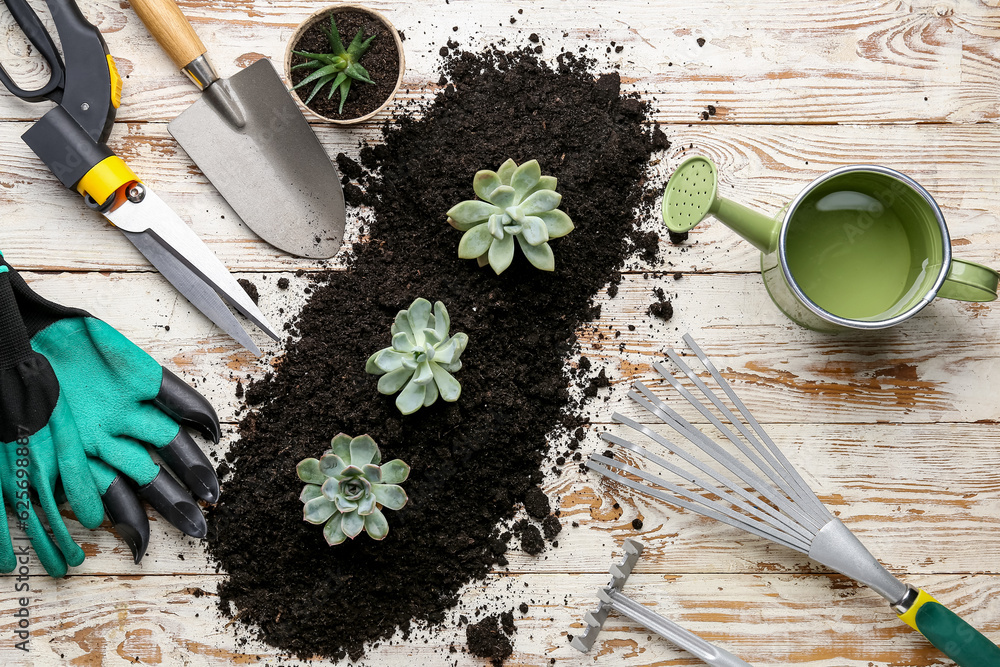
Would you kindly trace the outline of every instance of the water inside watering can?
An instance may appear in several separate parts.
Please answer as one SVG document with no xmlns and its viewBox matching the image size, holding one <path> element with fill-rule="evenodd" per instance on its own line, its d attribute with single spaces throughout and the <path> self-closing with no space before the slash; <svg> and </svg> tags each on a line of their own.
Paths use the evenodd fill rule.
<svg viewBox="0 0 1000 667">
<path fill-rule="evenodd" d="M 872 321 L 890 318 L 908 309 L 926 282 L 930 271 L 936 274 L 937 268 L 927 261 L 928 251 L 925 225 L 914 223 L 915 210 L 905 202 L 895 200 L 883 201 L 871 194 L 855 190 L 819 188 L 804 199 L 794 213 L 788 227 L 786 242 L 788 265 L 793 277 L 807 297 L 826 311 L 843 318 Z"/>
</svg>

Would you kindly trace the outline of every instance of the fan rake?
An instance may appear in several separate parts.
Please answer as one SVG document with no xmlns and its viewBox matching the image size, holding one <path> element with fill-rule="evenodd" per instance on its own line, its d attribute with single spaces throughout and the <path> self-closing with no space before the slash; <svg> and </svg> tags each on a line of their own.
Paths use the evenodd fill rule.
<svg viewBox="0 0 1000 667">
<path fill-rule="evenodd" d="M 656 452 L 606 431 L 602 438 L 655 465 L 661 472 L 651 472 L 614 458 L 593 454 L 587 462 L 588 468 L 622 485 L 662 501 L 709 517 L 808 555 L 813 560 L 866 585 L 885 598 L 902 620 L 920 632 L 961 667 L 1000 666 L 1000 648 L 923 591 L 904 583 L 887 571 L 841 521 L 830 513 L 752 415 L 690 335 L 683 338 L 740 416 L 733 412 L 672 349 L 666 355 L 693 386 L 693 392 L 661 362 L 653 366 L 674 389 L 717 429 L 732 448 L 722 445 L 691 424 L 659 398 L 642 382 L 635 382 L 628 396 L 694 446 L 688 451 L 651 428 L 616 412 L 612 420 L 631 428 L 655 443 Z M 697 490 L 683 487 L 677 481 L 693 485 Z M 662 448 L 669 458 L 658 453 Z"/>
</svg>

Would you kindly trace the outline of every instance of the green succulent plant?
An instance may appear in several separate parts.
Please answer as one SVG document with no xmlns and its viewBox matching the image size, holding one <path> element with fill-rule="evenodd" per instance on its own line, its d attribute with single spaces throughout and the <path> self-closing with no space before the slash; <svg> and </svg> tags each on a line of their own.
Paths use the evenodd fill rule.
<svg viewBox="0 0 1000 667">
<path fill-rule="evenodd" d="M 331 83 L 328 99 L 332 98 L 334 91 L 340 89 L 340 104 L 338 113 L 342 113 L 353 80 L 373 84 L 368 72 L 359 62 L 374 39 L 375 34 L 364 40 L 363 29 L 359 29 L 349 46 L 345 49 L 342 42 L 332 13 L 330 19 L 331 27 L 327 33 L 332 53 L 320 54 L 294 50 L 293 54 L 306 58 L 306 62 L 295 65 L 290 69 L 314 69 L 314 71 L 293 87 L 293 90 L 314 82 L 316 83 L 305 102 L 307 105 L 326 84 Z"/>
<path fill-rule="evenodd" d="M 337 545 L 366 531 L 374 540 L 382 540 L 390 530 L 382 509 L 399 510 L 408 502 L 408 496 L 399 484 L 407 479 L 411 468 L 403 461 L 396 459 L 381 465 L 381 453 L 375 441 L 368 434 L 353 438 L 342 433 L 333 438 L 330 449 L 320 459 L 308 458 L 300 462 L 296 468 L 299 478 L 306 483 L 299 498 L 304 504 L 303 519 L 312 524 L 324 524 L 323 535 L 329 545 Z"/>
<path fill-rule="evenodd" d="M 480 267 L 489 264 L 498 275 L 508 268 L 513 259 L 515 238 L 530 263 L 541 270 L 554 271 L 554 255 L 547 241 L 567 235 L 575 228 L 567 213 L 557 209 L 563 197 L 555 191 L 557 180 L 553 176 L 542 176 L 537 159 L 518 166 L 511 158 L 502 164 L 497 172 L 482 170 L 476 173 L 473 183 L 474 190 L 479 199 L 464 201 L 448 210 L 448 224 L 465 233 L 460 241 L 458 252 L 460 258 L 468 259 L 477 258 Z"/>
<path fill-rule="evenodd" d="M 461 385 L 451 374 L 463 367 L 459 357 L 467 346 L 468 336 L 462 332 L 449 337 L 450 319 L 444 304 L 438 300 L 434 305 L 432 314 L 430 301 L 418 297 L 408 309 L 399 311 L 391 328 L 392 345 L 371 355 L 366 364 L 366 373 L 383 376 L 378 381 L 378 391 L 386 396 L 401 391 L 394 402 L 402 414 L 407 415 L 434 403 L 439 396 L 447 402 L 457 401 L 461 393 Z"/>
</svg>

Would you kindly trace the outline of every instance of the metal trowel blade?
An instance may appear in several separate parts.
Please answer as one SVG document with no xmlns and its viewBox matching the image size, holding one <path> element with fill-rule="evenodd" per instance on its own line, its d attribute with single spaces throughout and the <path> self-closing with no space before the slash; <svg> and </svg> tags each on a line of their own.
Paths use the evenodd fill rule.
<svg viewBox="0 0 1000 667">
<path fill-rule="evenodd" d="M 228 79 L 220 79 L 211 85 L 196 102 L 168 125 L 168 130 L 251 230 L 279 249 L 298 256 L 321 259 L 333 257 L 341 247 L 346 219 L 344 196 L 336 168 L 268 59 L 261 59 Z"/>
</svg>

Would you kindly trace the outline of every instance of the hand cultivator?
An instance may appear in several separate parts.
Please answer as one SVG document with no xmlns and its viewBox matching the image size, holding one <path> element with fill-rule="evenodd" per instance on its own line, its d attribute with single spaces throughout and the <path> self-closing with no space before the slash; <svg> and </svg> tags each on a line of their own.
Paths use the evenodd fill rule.
<svg viewBox="0 0 1000 667">
<path fill-rule="evenodd" d="M 643 550 L 642 543 L 629 539 L 624 542 L 625 556 L 623 562 L 611 566 L 610 572 L 612 579 L 609 585 L 599 590 L 598 595 L 601 602 L 597 609 L 584 615 L 587 628 L 583 635 L 573 638 L 571 643 L 573 647 L 584 653 L 591 649 L 611 610 L 627 616 L 692 654 L 713 667 L 753 667 L 722 648 L 711 644 L 628 597 L 621 591 Z"/>
<path fill-rule="evenodd" d="M 664 379 L 725 437 L 737 452 L 733 452 L 713 440 L 656 397 L 646 385 L 637 381 L 629 396 L 698 448 L 687 451 L 652 429 L 617 413 L 612 418 L 642 434 L 672 455 L 669 459 L 647 448 L 606 432 L 603 438 L 669 473 L 651 473 L 623 461 L 592 454 L 586 466 L 614 481 L 668 503 L 709 517 L 806 554 L 812 559 L 873 589 L 887 601 L 899 617 L 962 667 L 1000 666 L 1000 648 L 925 592 L 902 582 L 885 569 L 841 521 L 829 512 L 743 404 L 721 374 L 688 334 L 683 338 L 739 413 L 739 418 L 673 350 L 666 354 L 722 418 L 659 363 L 653 364 Z M 670 475 L 698 487 L 691 490 L 670 480 Z"/>
</svg>

